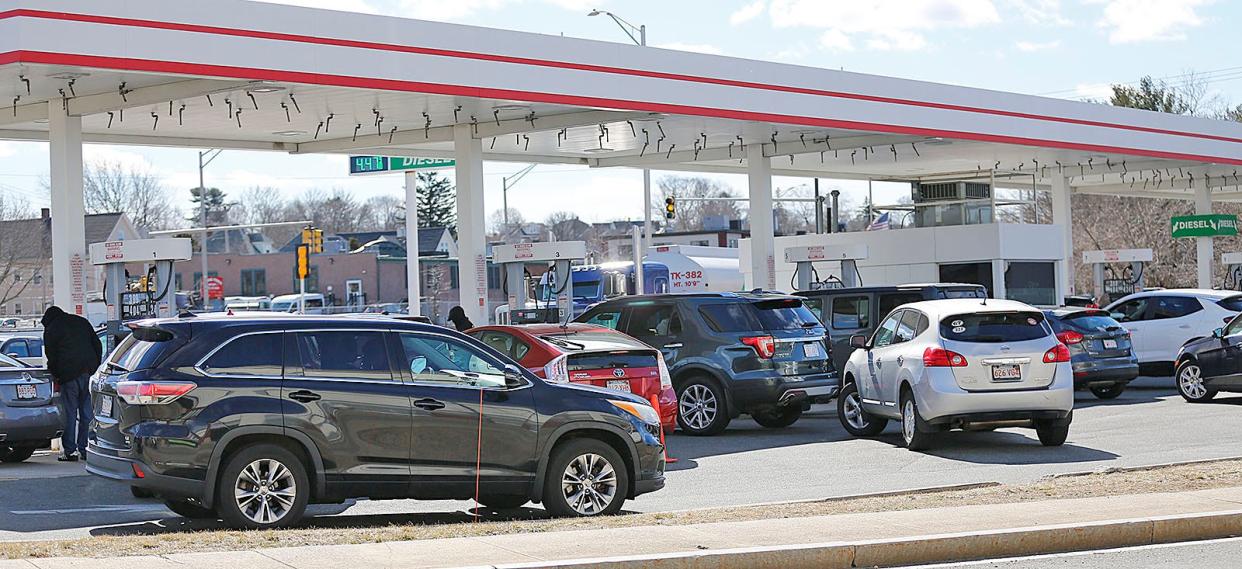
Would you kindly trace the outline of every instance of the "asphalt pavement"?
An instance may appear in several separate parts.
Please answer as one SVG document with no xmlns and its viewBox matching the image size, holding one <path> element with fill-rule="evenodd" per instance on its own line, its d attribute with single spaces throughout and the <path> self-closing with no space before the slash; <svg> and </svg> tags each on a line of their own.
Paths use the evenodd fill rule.
<svg viewBox="0 0 1242 569">
<path fill-rule="evenodd" d="M 1227 539 L 1159 545 L 1009 559 L 919 566 L 905 569 L 1159 569 L 1179 567 L 1201 569 L 1233 569 L 1239 566 L 1238 560 L 1242 553 L 1242 538 Z"/>
<path fill-rule="evenodd" d="M 979 482 L 1025 483 L 1049 474 L 1240 456 L 1233 433 L 1242 432 L 1242 397 L 1223 394 L 1210 404 L 1187 404 L 1172 389 L 1135 389 L 1110 402 L 1080 392 L 1068 442 L 1062 448 L 1041 447 L 1032 430 L 1008 429 L 982 433 L 947 432 L 930 452 L 913 453 L 901 448 L 895 423 L 876 439 L 853 439 L 841 428 L 831 407 L 818 407 L 789 429 L 766 430 L 747 418 L 739 419 L 721 436 L 701 438 L 676 435 L 669 438 L 670 453 L 680 461 L 670 466 L 667 488 L 627 503 L 627 510 L 649 512 L 829 497 Z M 134 499 L 126 486 L 83 474 L 81 464 L 62 464 L 45 455 L 23 465 L 0 465 L 0 541 L 177 531 L 214 525 L 175 518 L 158 501 Z M 315 507 L 317 525 L 379 525 L 393 523 L 434 523 L 467 520 L 471 502 L 424 502 L 398 500 Z M 518 516 L 542 517 L 542 509 L 528 506 Z"/>
</svg>

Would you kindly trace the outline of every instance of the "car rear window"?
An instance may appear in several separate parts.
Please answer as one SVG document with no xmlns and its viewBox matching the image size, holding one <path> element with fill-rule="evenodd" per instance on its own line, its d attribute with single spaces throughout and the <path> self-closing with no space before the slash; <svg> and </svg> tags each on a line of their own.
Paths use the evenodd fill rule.
<svg viewBox="0 0 1242 569">
<path fill-rule="evenodd" d="M 160 340 L 140 340 L 132 334 L 121 341 L 108 360 L 108 367 L 110 372 L 119 372 L 141 370 L 154 367 L 166 352 L 170 351 L 174 343 L 171 338 Z"/>
<path fill-rule="evenodd" d="M 1071 313 L 1061 317 L 1062 323 L 1081 331 L 1105 331 L 1120 328 L 1120 324 L 1115 320 L 1109 316 L 1107 312 L 1101 310 L 1099 311 L 1084 311 Z"/>
<path fill-rule="evenodd" d="M 955 315 L 944 318 L 940 323 L 940 332 L 943 339 L 966 342 L 981 342 L 985 343 L 1027 341 L 1046 337 L 1050 332 L 1041 313 L 1035 312 L 989 312 L 982 313 Z"/>
<path fill-rule="evenodd" d="M 942 289 L 940 297 L 947 299 L 968 298 L 986 298 L 986 292 L 984 288 L 956 288 Z"/>
<path fill-rule="evenodd" d="M 703 305 L 699 311 L 716 332 L 739 332 L 769 330 L 787 330 L 800 329 L 820 325 L 818 319 L 797 299 L 778 299 L 755 302 L 739 302 Z"/>
<path fill-rule="evenodd" d="M 588 370 L 628 368 L 637 368 L 658 367 L 658 362 L 654 352 L 586 352 L 567 355 L 567 364 L 569 372 Z"/>
<path fill-rule="evenodd" d="M 1238 295 L 1225 298 L 1217 301 L 1218 305 L 1229 311 L 1242 312 L 1242 295 Z"/>
</svg>

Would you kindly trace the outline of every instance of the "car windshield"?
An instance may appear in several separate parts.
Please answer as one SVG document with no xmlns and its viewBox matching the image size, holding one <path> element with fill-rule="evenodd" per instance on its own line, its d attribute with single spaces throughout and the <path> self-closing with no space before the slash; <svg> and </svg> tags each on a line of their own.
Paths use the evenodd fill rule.
<svg viewBox="0 0 1242 569">
<path fill-rule="evenodd" d="M 1237 296 L 1232 296 L 1222 299 L 1217 302 L 1221 307 L 1229 311 L 1242 312 L 1242 295 L 1235 295 Z"/>
<path fill-rule="evenodd" d="M 1034 340 L 1048 336 L 1050 332 L 1046 325 L 1043 314 L 1036 312 L 987 312 L 981 313 L 953 315 L 942 319 L 940 323 L 940 333 L 943 338 L 951 341 L 994 343 Z"/>
<path fill-rule="evenodd" d="M 577 282 L 573 283 L 572 297 L 576 298 L 598 298 L 600 294 L 601 281 L 596 280 Z"/>
<path fill-rule="evenodd" d="M 23 363 L 13 358 L 3 354 L 0 354 L 0 368 L 21 367 L 26 367 Z"/>
</svg>

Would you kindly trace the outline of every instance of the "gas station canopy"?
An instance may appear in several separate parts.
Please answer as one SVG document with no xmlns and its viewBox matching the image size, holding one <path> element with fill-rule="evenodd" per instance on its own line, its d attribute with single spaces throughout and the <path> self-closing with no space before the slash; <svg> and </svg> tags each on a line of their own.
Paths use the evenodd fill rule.
<svg viewBox="0 0 1242 569">
<path fill-rule="evenodd" d="M 58 129 L 64 128 L 69 146 L 79 142 L 267 150 L 294 153 L 349 153 L 458 159 L 458 187 L 478 194 L 471 211 L 481 212 L 482 177 L 462 162 L 464 147 L 478 147 L 481 159 L 751 174 L 752 207 L 769 199 L 771 175 L 884 180 L 957 180 L 992 176 L 1063 191 L 1193 199 L 1198 202 L 1242 199 L 1242 124 L 841 71 L 470 26 L 230 0 L 206 3 L 180 0 L 11 0 L 0 3 L 0 108 L 0 139 L 53 141 L 53 203 L 58 200 Z M 463 259 L 482 251 L 482 215 L 468 214 L 462 221 L 478 224 L 479 240 L 466 239 Z M 765 184 L 768 196 L 754 201 Z"/>
</svg>

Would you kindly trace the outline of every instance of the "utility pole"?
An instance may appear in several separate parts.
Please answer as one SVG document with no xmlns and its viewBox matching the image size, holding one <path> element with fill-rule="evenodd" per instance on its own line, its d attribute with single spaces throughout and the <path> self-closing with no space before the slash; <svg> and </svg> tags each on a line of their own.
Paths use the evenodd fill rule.
<svg viewBox="0 0 1242 569">
<path fill-rule="evenodd" d="M 515 185 L 538 165 L 533 163 L 512 175 L 502 178 L 502 209 L 503 231 L 507 232 L 509 227 L 509 221 L 507 201 L 507 192 L 510 187 Z"/>
<path fill-rule="evenodd" d="M 208 274 L 207 241 L 210 234 L 207 230 L 208 224 L 206 199 L 207 201 L 207 191 L 204 184 L 204 169 L 221 153 L 223 149 L 213 149 L 198 152 L 198 163 L 200 199 L 200 221 L 204 229 L 200 245 L 201 267 L 200 291 L 204 312 L 208 307 L 208 295 L 207 282 Z"/>
</svg>

